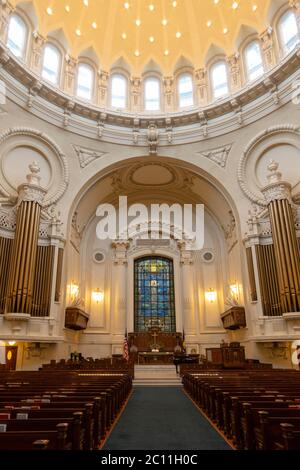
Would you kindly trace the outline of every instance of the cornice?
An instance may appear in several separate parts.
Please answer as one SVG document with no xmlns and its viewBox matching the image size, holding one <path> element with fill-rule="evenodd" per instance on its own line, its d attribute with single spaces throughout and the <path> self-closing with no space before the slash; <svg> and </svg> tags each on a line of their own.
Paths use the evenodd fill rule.
<svg viewBox="0 0 300 470">
<path fill-rule="evenodd" d="M 224 99 L 204 107 L 195 107 L 191 110 L 172 113 L 150 115 L 145 113 L 117 112 L 88 103 L 83 102 L 71 96 L 43 81 L 23 63 L 12 55 L 7 48 L 0 44 L 0 78 L 5 82 L 8 98 L 36 116 L 54 125 L 80 135 L 108 142 L 125 145 L 133 145 L 139 147 L 148 147 L 147 133 L 149 125 L 154 124 L 159 130 L 159 147 L 165 147 L 201 141 L 223 135 L 239 129 L 266 116 L 291 100 L 293 90 L 291 84 L 300 74 L 300 46 L 257 81 L 247 85 L 237 92 Z"/>
</svg>

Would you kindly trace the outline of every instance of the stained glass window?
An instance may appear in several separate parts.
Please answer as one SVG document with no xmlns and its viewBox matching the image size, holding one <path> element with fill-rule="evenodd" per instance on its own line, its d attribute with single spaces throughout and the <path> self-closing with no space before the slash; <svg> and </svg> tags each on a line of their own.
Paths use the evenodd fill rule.
<svg viewBox="0 0 300 470">
<path fill-rule="evenodd" d="M 167 258 L 159 257 L 146 257 L 135 260 L 135 264 L 134 275 L 135 289 L 134 293 L 135 297 L 134 301 L 135 305 L 135 332 L 143 332 L 154 326 L 160 327 L 162 332 L 176 332 L 175 309 L 174 278 L 173 261 Z"/>
</svg>

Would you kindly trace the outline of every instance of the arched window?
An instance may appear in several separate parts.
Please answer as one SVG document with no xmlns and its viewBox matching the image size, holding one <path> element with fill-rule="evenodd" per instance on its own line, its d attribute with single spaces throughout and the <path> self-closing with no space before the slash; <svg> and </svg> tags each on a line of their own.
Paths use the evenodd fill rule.
<svg viewBox="0 0 300 470">
<path fill-rule="evenodd" d="M 11 16 L 9 23 L 7 41 L 7 46 L 16 57 L 24 58 L 25 54 L 28 34 L 28 29 L 23 19 L 19 16 L 15 14 Z"/>
<path fill-rule="evenodd" d="M 228 84 L 227 67 L 225 62 L 221 61 L 213 65 L 211 72 L 213 98 L 216 99 L 220 98 L 228 94 L 229 90 Z"/>
<path fill-rule="evenodd" d="M 47 44 L 44 49 L 43 63 L 42 68 L 42 77 L 54 84 L 58 84 L 59 80 L 61 61 L 61 55 L 58 49 L 54 45 Z"/>
<path fill-rule="evenodd" d="M 135 332 L 147 332 L 150 327 L 159 327 L 161 331 L 167 333 L 176 332 L 175 298 L 174 285 L 174 273 L 173 260 L 167 258 L 156 256 L 147 257 L 136 259 L 134 263 L 134 288 Z"/>
<path fill-rule="evenodd" d="M 113 75 L 111 83 L 111 103 L 112 107 L 119 108 L 126 108 L 127 100 L 127 82 L 126 78 L 122 75 L 118 74 L 115 75 Z"/>
<path fill-rule="evenodd" d="M 281 18 L 278 25 L 279 29 L 280 40 L 283 51 L 285 54 L 289 53 L 295 46 L 298 43 L 299 39 L 298 29 L 297 22 L 295 15 L 292 11 L 287 11 Z"/>
<path fill-rule="evenodd" d="M 193 106 L 194 102 L 193 97 L 193 85 L 192 76 L 189 74 L 184 74 L 180 76 L 178 83 L 179 105 L 180 108 L 186 107 Z"/>
<path fill-rule="evenodd" d="M 254 80 L 258 78 L 263 75 L 264 69 L 261 51 L 258 41 L 255 41 L 248 45 L 245 51 L 245 58 L 247 77 L 250 81 Z"/>
<path fill-rule="evenodd" d="M 158 111 L 160 108 L 160 80 L 154 77 L 150 78 L 146 79 L 144 87 L 145 87 L 144 93 L 145 105 L 145 110 L 148 111 Z"/>
<path fill-rule="evenodd" d="M 83 64 L 79 64 L 78 68 L 77 81 L 77 89 L 76 94 L 77 96 L 86 100 L 92 100 L 94 81 L 94 72 L 91 66 L 90 65 L 81 63 Z"/>
</svg>

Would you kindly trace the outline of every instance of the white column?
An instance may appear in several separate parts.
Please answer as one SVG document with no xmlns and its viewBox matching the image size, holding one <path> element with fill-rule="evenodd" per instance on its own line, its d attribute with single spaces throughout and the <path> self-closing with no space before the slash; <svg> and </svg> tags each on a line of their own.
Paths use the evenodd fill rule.
<svg viewBox="0 0 300 470">
<path fill-rule="evenodd" d="M 194 267 L 193 252 L 187 249 L 185 242 L 180 242 L 181 257 L 182 293 L 183 303 L 182 307 L 183 313 L 183 323 L 184 331 L 186 336 L 196 335 L 196 321 L 195 308 L 194 285 Z M 188 343 L 189 338 L 186 338 L 186 342 Z"/>
<path fill-rule="evenodd" d="M 129 244 L 127 241 L 117 241 L 113 243 L 113 247 L 115 250 L 114 265 L 114 277 L 113 275 L 114 283 L 113 290 L 114 294 L 113 305 L 112 332 L 117 335 L 124 335 L 126 330 L 127 322 L 127 255 L 127 251 Z"/>
</svg>

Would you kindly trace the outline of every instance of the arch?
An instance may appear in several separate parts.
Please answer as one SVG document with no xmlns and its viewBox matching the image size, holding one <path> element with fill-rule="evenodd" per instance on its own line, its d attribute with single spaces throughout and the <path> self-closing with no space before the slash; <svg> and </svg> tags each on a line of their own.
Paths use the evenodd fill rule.
<svg viewBox="0 0 300 470">
<path fill-rule="evenodd" d="M 143 76 L 147 74 L 156 74 L 162 76 L 162 72 L 161 68 L 157 63 L 157 62 L 152 59 L 144 66 L 142 73 Z"/>
<path fill-rule="evenodd" d="M 53 30 L 48 33 L 47 38 L 51 40 L 58 48 L 60 48 L 62 53 L 66 53 L 69 49 L 69 42 L 67 38 L 63 29 L 64 28 L 60 28 Z"/>
<path fill-rule="evenodd" d="M 267 14 L 267 19 L 270 25 L 273 21 L 277 13 L 282 14 L 284 9 L 288 8 L 288 4 L 287 4 L 286 0 L 271 0 L 269 6 Z"/>
<path fill-rule="evenodd" d="M 128 82 L 127 77 L 120 73 L 113 73 L 110 78 L 110 103 L 112 107 L 116 108 L 125 109 L 128 103 Z"/>
<path fill-rule="evenodd" d="M 250 38 L 258 37 L 258 33 L 256 29 L 248 25 L 242 24 L 240 28 L 235 42 L 236 48 L 238 50 L 244 47 L 245 47 L 245 43 L 249 41 L 249 37 Z"/>
<path fill-rule="evenodd" d="M 210 67 L 211 89 L 211 94 L 213 99 L 220 99 L 228 95 L 229 91 L 229 86 L 228 71 L 227 64 L 225 60 L 218 60 Z"/>
<path fill-rule="evenodd" d="M 113 73 L 116 71 L 121 71 L 125 72 L 128 76 L 129 77 L 131 73 L 131 69 L 129 64 L 125 59 L 124 57 L 121 57 L 118 59 L 112 64 L 111 69 L 111 73 Z"/>
<path fill-rule="evenodd" d="M 79 62 L 89 62 L 91 66 L 93 65 L 97 67 L 98 68 L 100 64 L 100 62 L 99 57 L 95 50 L 93 46 L 91 46 L 83 50 L 78 54 L 78 58 Z"/>
<path fill-rule="evenodd" d="M 17 136 L 30 137 L 36 139 L 46 145 L 56 156 L 59 162 L 60 168 L 60 172 L 61 180 L 59 185 L 53 196 L 48 200 L 44 201 L 44 207 L 48 207 L 56 203 L 61 199 L 65 192 L 69 184 L 69 174 L 68 161 L 65 155 L 58 145 L 56 144 L 54 140 L 44 133 L 34 129 L 30 128 L 22 127 L 17 128 L 11 128 L 7 130 L 0 134 L 0 146 L 12 137 L 19 137 Z M 4 194 L 9 198 L 9 193 L 4 190 Z"/>
<path fill-rule="evenodd" d="M 181 72 L 182 69 L 188 69 L 193 70 L 194 68 L 194 64 L 188 59 L 185 56 L 181 55 L 176 62 L 175 66 L 174 67 L 174 73 L 175 75 Z"/>
<path fill-rule="evenodd" d="M 8 28 L 7 39 L 6 44 L 8 48 L 16 57 L 24 59 L 25 58 L 28 45 L 29 31 L 28 25 L 21 15 L 17 13 L 14 13 L 10 16 Z"/>
<path fill-rule="evenodd" d="M 155 255 L 142 256 L 134 259 L 134 289 L 135 293 L 134 314 L 134 331 L 148 331 L 149 326 L 159 326 L 165 332 L 176 332 L 176 325 L 174 275 L 174 270 L 173 259 L 155 254 Z"/>
<path fill-rule="evenodd" d="M 215 61 L 219 58 L 224 58 L 225 60 L 226 55 L 224 49 L 215 44 L 211 44 L 205 56 L 204 62 L 207 67 L 209 67 L 211 63 Z"/>
<path fill-rule="evenodd" d="M 16 9 L 16 13 L 20 12 L 23 13 L 30 24 L 30 26 L 33 30 L 37 30 L 39 26 L 39 22 L 35 7 L 33 2 L 31 1 L 22 1 L 17 4 Z"/>
<path fill-rule="evenodd" d="M 178 101 L 179 108 L 183 108 L 193 106 L 194 104 L 194 93 L 193 78 L 192 74 L 187 72 L 183 72 L 183 73 L 179 75 L 177 79 Z"/>
<path fill-rule="evenodd" d="M 264 67 L 262 54 L 260 44 L 258 40 L 254 40 L 248 44 L 245 48 L 243 52 L 244 61 L 245 65 L 245 72 L 246 78 L 250 81 L 256 80 L 261 77 L 264 73 Z"/>
<path fill-rule="evenodd" d="M 41 74 L 43 78 L 49 81 L 55 85 L 59 85 L 60 81 L 61 70 L 62 64 L 62 56 L 60 51 L 54 44 L 50 43 L 46 43 L 43 53 L 42 72 Z"/>
<path fill-rule="evenodd" d="M 263 207 L 267 207 L 267 201 L 260 195 L 253 192 L 248 186 L 246 171 L 247 163 L 250 156 L 257 146 L 265 141 L 271 137 L 274 137 L 281 134 L 290 134 L 291 136 L 300 137 L 300 132 L 299 127 L 292 125 L 287 124 L 283 125 L 273 126 L 261 132 L 251 140 L 244 151 L 239 163 L 238 168 L 237 175 L 239 184 L 243 192 L 250 201 Z M 299 149 L 300 147 L 300 138 L 299 140 Z M 284 144 L 287 140 L 285 137 Z"/>
<path fill-rule="evenodd" d="M 161 82 L 159 78 L 153 75 L 150 75 L 144 79 L 144 107 L 146 111 L 159 111 L 161 108 Z"/>
<path fill-rule="evenodd" d="M 279 42 L 280 47 L 283 55 L 286 55 L 292 51 L 299 42 L 299 30 L 296 16 L 293 10 L 288 9 L 281 15 L 278 21 L 277 26 L 277 30 Z"/>
<path fill-rule="evenodd" d="M 95 79 L 95 71 L 93 67 L 89 63 L 85 62 L 79 62 L 77 69 L 76 92 L 77 97 L 88 101 L 92 101 L 94 95 Z"/>
</svg>

